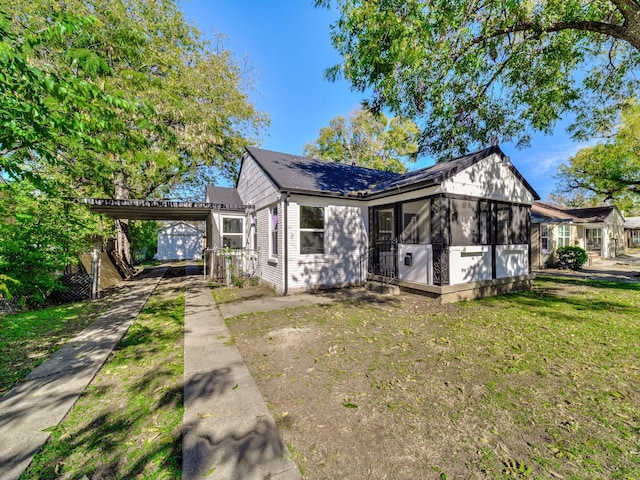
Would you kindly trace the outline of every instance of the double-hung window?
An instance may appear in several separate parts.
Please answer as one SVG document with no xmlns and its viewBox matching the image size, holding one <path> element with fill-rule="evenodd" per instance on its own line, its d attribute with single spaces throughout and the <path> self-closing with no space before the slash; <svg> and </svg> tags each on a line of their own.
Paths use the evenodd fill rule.
<svg viewBox="0 0 640 480">
<path fill-rule="evenodd" d="M 563 247 L 570 246 L 571 234 L 570 225 L 558 225 L 557 230 L 557 248 Z"/>
<path fill-rule="evenodd" d="M 549 226 L 545 224 L 541 224 L 540 227 L 540 240 L 542 253 L 549 253 L 550 248 L 549 247 Z"/>
<path fill-rule="evenodd" d="M 306 206 L 300 206 L 300 254 L 324 254 L 325 248 L 324 244 L 325 222 L 324 207 Z"/>
<path fill-rule="evenodd" d="M 223 225 L 223 233 L 222 237 L 223 243 L 223 247 L 227 247 L 235 249 L 239 249 L 243 248 L 243 217 L 222 217 Z"/>
</svg>

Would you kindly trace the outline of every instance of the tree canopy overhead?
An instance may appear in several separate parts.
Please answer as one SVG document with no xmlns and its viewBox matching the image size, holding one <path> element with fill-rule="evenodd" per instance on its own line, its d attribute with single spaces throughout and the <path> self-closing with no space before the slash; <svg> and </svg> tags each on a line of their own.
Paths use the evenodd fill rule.
<svg viewBox="0 0 640 480">
<path fill-rule="evenodd" d="M 316 0 L 316 6 L 337 6 L 341 16 L 332 26 L 332 42 L 344 60 L 326 71 L 329 79 L 345 77 L 357 91 L 368 92 L 366 107 L 374 111 L 386 108 L 394 114 L 412 118 L 422 126 L 421 151 L 441 157 L 465 153 L 474 148 L 500 142 L 514 142 L 521 147 L 528 146 L 533 131 L 550 133 L 561 118 L 570 117 L 576 120 L 568 131 L 580 140 L 612 128 L 622 110 L 639 89 L 638 67 L 640 63 L 640 2 L 633 0 L 552 0 L 530 1 L 490 0 Z"/>
<path fill-rule="evenodd" d="M 328 161 L 349 164 L 354 163 L 359 166 L 397 172 L 406 172 L 406 162 L 417 160 L 418 141 L 420 132 L 417 126 L 410 120 L 395 117 L 390 120 L 382 113 L 375 115 L 363 110 L 358 110 L 351 113 L 348 119 L 339 115 L 331 120 L 329 126 L 321 128 L 318 139 L 313 143 L 305 145 L 304 150 L 305 155 L 319 158 Z"/>
</svg>

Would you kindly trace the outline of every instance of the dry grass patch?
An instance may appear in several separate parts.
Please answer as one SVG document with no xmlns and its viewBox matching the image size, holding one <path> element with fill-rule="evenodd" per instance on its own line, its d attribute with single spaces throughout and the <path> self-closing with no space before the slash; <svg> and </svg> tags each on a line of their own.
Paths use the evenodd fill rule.
<svg viewBox="0 0 640 480">
<path fill-rule="evenodd" d="M 640 349 L 640 285 L 540 278 L 531 292 L 442 306 L 420 296 L 406 295 L 369 302 L 357 301 L 236 317 L 228 322 L 237 344 L 280 425 L 281 431 L 306 478 L 640 478 Z"/>
</svg>

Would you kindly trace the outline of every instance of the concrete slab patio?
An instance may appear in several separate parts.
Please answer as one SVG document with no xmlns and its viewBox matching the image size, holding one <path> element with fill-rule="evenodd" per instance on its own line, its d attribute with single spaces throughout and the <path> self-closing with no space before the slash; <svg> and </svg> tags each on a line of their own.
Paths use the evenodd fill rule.
<svg viewBox="0 0 640 480">
<path fill-rule="evenodd" d="M 148 277 L 134 280 L 115 302 L 110 309 L 27 376 L 24 382 L 19 384 L 0 399 L 0 480 L 17 480 L 30 463 L 33 457 L 50 436 L 47 429 L 57 426 L 71 408 L 102 366 L 110 353 L 133 322 L 166 271 L 167 267 L 156 268 Z"/>
</svg>

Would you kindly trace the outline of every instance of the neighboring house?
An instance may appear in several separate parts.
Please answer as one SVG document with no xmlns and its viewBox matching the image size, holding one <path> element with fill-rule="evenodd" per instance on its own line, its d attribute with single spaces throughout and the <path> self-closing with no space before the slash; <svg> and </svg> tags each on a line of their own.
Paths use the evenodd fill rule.
<svg viewBox="0 0 640 480">
<path fill-rule="evenodd" d="M 203 235 L 204 231 L 194 226 L 184 222 L 169 222 L 158 230 L 158 238 L 157 253 L 154 258 L 157 260 L 171 260 L 202 259 Z"/>
<path fill-rule="evenodd" d="M 630 217 L 625 219 L 624 225 L 624 229 L 626 237 L 626 248 L 640 248 L 640 217 Z"/>
<path fill-rule="evenodd" d="M 313 159 L 255 148 L 246 148 L 235 189 L 207 188 L 207 203 L 224 204 L 210 215 L 208 237 L 210 248 L 227 244 L 259 252 L 257 274 L 281 294 L 299 291 L 362 284 L 364 279 L 373 277 L 409 289 L 416 290 L 451 301 L 529 288 L 532 278 L 530 271 L 530 207 L 538 195 L 497 146 L 403 175 Z"/>
<path fill-rule="evenodd" d="M 623 230 L 624 220 L 617 208 L 613 206 L 607 206 L 571 209 L 562 209 L 542 202 L 536 201 L 533 205 L 531 211 L 532 236 L 531 241 L 533 255 L 532 260 L 534 266 L 541 268 L 552 266 L 557 260 L 555 254 L 557 248 L 568 246 L 578 246 L 585 249 L 592 259 L 605 258 L 612 258 L 624 252 L 624 234 Z"/>
</svg>

